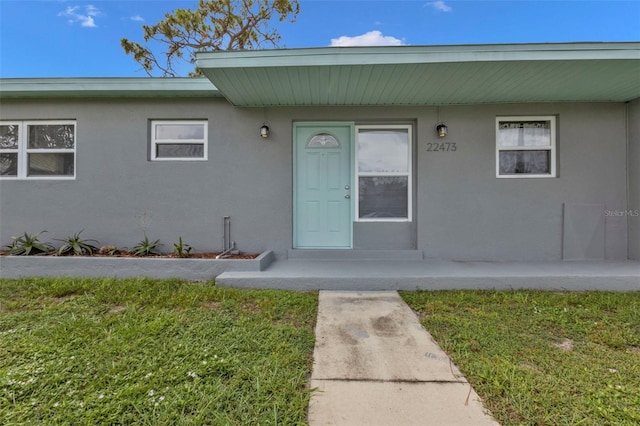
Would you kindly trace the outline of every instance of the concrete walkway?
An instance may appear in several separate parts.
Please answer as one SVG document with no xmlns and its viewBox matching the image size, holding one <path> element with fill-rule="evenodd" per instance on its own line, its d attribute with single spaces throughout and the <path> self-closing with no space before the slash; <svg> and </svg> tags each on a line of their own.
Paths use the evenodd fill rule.
<svg viewBox="0 0 640 426">
<path fill-rule="evenodd" d="M 329 425 L 436 425 L 440 426 L 459 425 L 480 426 L 498 424 L 485 411 L 477 395 L 466 380 L 419 322 L 416 316 L 396 292 L 355 292 L 321 291 L 316 329 L 316 339 L 311 387 L 316 389 L 312 394 L 309 409 L 309 422 L 310 426 Z"/>
</svg>

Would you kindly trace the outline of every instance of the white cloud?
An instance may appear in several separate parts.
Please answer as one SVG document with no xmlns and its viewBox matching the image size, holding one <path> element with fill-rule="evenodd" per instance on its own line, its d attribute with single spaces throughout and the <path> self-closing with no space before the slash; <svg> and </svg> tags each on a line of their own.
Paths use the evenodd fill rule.
<svg viewBox="0 0 640 426">
<path fill-rule="evenodd" d="M 146 21 L 139 15 L 135 15 L 128 18 L 132 21 L 138 22 L 142 22 Z"/>
<path fill-rule="evenodd" d="M 79 22 L 82 27 L 89 28 L 95 28 L 98 26 L 95 22 L 94 17 L 99 16 L 101 13 L 99 9 L 92 5 L 87 5 L 82 8 L 79 6 L 69 6 L 63 11 L 57 15 L 67 17 L 70 24 L 77 23 Z"/>
<path fill-rule="evenodd" d="M 94 17 L 88 16 L 84 17 L 82 17 L 80 18 L 81 22 L 81 26 L 84 27 L 93 28 L 97 27 L 93 18 Z"/>
<path fill-rule="evenodd" d="M 383 36 L 381 32 L 376 30 L 360 35 L 352 37 L 346 36 L 342 36 L 331 40 L 330 46 L 335 47 L 364 46 L 396 46 L 404 44 L 404 41 L 391 36 Z"/>
<path fill-rule="evenodd" d="M 440 0 L 432 2 L 428 2 L 427 5 L 428 5 L 439 11 L 444 12 L 448 12 L 452 11 L 452 7 L 448 6 L 444 1 Z"/>
</svg>

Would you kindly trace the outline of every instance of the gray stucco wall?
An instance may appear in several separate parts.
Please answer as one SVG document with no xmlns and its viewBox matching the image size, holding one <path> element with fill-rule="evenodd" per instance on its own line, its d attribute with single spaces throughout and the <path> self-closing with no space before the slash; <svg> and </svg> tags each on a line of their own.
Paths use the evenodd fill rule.
<svg viewBox="0 0 640 426">
<path fill-rule="evenodd" d="M 98 239 L 102 245 L 132 246 L 143 237 L 138 218 L 147 211 L 151 216 L 148 231 L 150 238 L 163 240 L 167 252 L 180 236 L 198 252 L 222 248 L 221 217 L 231 215 L 232 235 L 240 250 L 255 252 L 274 250 L 278 256 L 285 256 L 292 243 L 292 122 L 325 120 L 376 123 L 414 123 L 414 222 L 386 224 L 356 223 L 354 227 L 354 249 L 419 249 L 429 258 L 469 260 L 560 260 L 563 255 L 563 205 L 592 204 L 618 210 L 626 209 L 626 149 L 624 104 L 552 104 L 461 106 L 436 108 L 432 107 L 348 107 L 270 108 L 266 112 L 272 136 L 264 141 L 257 132 L 265 117 L 264 109 L 239 109 L 229 106 L 224 99 L 201 100 L 155 99 L 151 100 L 3 101 L 2 119 L 77 119 L 77 178 L 72 181 L 0 181 L 0 245 L 9 244 L 11 235 L 48 229 L 47 239 L 60 238 L 85 228 L 84 237 Z M 495 179 L 495 117 L 499 115 L 558 115 L 558 179 Z M 150 119 L 209 119 L 209 160 L 205 162 L 148 162 L 148 123 Z M 605 217 L 602 252 L 607 259 L 627 259 L 627 218 Z M 456 142 L 456 152 L 427 152 L 427 144 L 437 140 L 434 129 L 438 116 L 450 127 L 446 142 Z"/>
<path fill-rule="evenodd" d="M 144 237 L 138 218 L 146 212 L 152 215 L 147 230 L 150 238 L 159 239 L 166 245 L 162 249 L 169 251 L 180 236 L 197 251 L 220 249 L 222 245 L 222 216 L 229 215 L 232 220 L 232 237 L 242 251 L 261 252 L 270 247 L 286 247 L 290 245 L 291 188 L 290 145 L 263 141 L 257 133 L 262 121 L 262 111 L 233 109 L 223 100 L 154 100 L 101 101 L 97 100 L 58 102 L 53 101 L 3 102 L 3 118 L 36 119 L 72 118 L 77 120 L 77 168 L 75 181 L 1 181 L 2 202 L 0 208 L 1 244 L 8 244 L 12 235 L 46 229 L 48 238 L 60 238 L 84 228 L 83 237 L 99 239 L 100 243 L 131 247 Z M 148 123 L 150 119 L 195 119 L 209 119 L 209 160 L 205 162 L 148 162 Z"/>
<path fill-rule="evenodd" d="M 543 104 L 539 105 L 505 105 L 440 108 L 440 116 L 449 126 L 448 140 L 457 143 L 458 149 L 455 153 L 425 153 L 424 142 L 433 137 L 429 127 L 435 120 L 425 120 L 424 139 L 418 141 L 418 164 L 420 188 L 418 194 L 419 223 L 418 247 L 424 250 L 426 257 L 454 259 L 553 260 L 563 259 L 563 204 L 599 204 L 609 209 L 623 209 L 625 205 L 625 187 L 624 106 L 620 104 Z M 501 115 L 557 115 L 558 135 L 558 177 L 539 179 L 496 179 L 495 174 L 495 117 Z M 626 259 L 626 221 L 612 216 L 604 222 L 604 255 L 606 259 Z"/>
<path fill-rule="evenodd" d="M 628 160 L 629 182 L 629 208 L 630 214 L 627 215 L 629 230 L 629 259 L 640 260 L 640 99 L 637 99 L 628 104 L 628 123 L 629 151 Z"/>
</svg>

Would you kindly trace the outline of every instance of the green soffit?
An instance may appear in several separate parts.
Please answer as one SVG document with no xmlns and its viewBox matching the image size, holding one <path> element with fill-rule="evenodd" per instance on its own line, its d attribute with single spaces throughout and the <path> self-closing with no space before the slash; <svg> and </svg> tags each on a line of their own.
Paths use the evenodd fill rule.
<svg viewBox="0 0 640 426">
<path fill-rule="evenodd" d="M 270 106 L 349 105 L 440 105 L 535 102 L 624 102 L 640 97 L 640 42 L 619 43 L 577 43 L 543 44 L 430 46 L 363 47 L 204 52 L 197 55 L 197 65 L 232 105 L 249 107 Z"/>
<path fill-rule="evenodd" d="M 620 43 L 582 43 L 491 45 L 361 47 L 204 52 L 197 55 L 197 64 L 207 78 L 60 78 L 0 79 L 0 98 L 156 98 L 169 97 L 198 98 L 225 97 L 232 105 L 251 107 L 275 106 L 350 105 L 439 105 L 540 102 L 622 102 L 640 98 L 640 42 Z"/>
</svg>

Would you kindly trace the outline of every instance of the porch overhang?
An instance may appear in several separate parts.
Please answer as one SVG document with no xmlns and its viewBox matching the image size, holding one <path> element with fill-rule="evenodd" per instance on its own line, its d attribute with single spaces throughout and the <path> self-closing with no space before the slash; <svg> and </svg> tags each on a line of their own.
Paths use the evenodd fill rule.
<svg viewBox="0 0 640 426">
<path fill-rule="evenodd" d="M 241 107 L 290 106 L 336 106 L 447 105 L 503 103 L 562 102 L 624 102 L 640 97 L 640 42 L 620 43 L 589 43 L 433 46 L 359 47 L 207 52 L 197 53 L 197 65 L 231 104 Z"/>
</svg>

